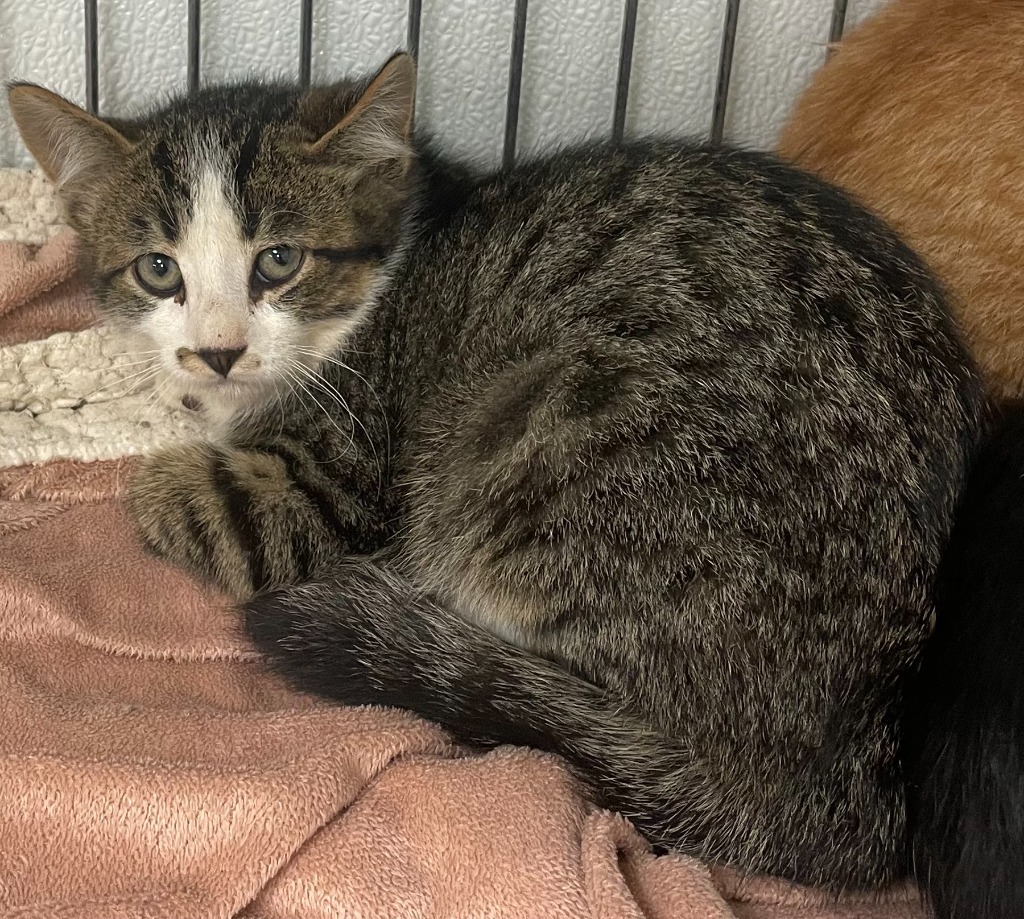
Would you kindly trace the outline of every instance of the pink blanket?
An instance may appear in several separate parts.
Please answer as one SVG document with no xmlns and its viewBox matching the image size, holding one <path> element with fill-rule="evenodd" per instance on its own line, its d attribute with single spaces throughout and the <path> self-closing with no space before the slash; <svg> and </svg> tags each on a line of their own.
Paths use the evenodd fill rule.
<svg viewBox="0 0 1024 919">
<path fill-rule="evenodd" d="M 92 324 L 96 316 L 77 276 L 78 251 L 77 236 L 67 230 L 41 246 L 32 246 L 16 242 L 0 242 L 0 345 L 46 337 L 57 332 L 80 330 Z"/>
</svg>

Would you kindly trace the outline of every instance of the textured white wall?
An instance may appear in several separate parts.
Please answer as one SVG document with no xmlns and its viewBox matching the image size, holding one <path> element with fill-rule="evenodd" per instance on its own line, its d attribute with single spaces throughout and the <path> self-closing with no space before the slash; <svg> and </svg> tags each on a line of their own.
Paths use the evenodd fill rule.
<svg viewBox="0 0 1024 919">
<path fill-rule="evenodd" d="M 518 148 L 524 153 L 570 139 L 606 134 L 610 130 L 623 10 L 623 0 L 529 0 Z M 486 163 L 497 163 L 501 152 L 514 0 L 423 0 L 418 118 L 452 149 Z M 710 120 L 726 0 L 640 0 L 626 133 L 667 132 L 706 135 Z M 726 133 L 729 139 L 754 146 L 770 145 L 795 95 L 824 56 L 833 0 L 746 0 L 741 4 Z M 132 114 L 184 84 L 186 69 L 186 0 L 99 0 L 100 108 L 108 114 Z M 206 82 L 250 74 L 297 75 L 299 0 L 204 0 L 203 6 L 202 76 Z M 83 3 L 79 0 L 0 0 L 0 80 L 36 80 L 84 104 Z M 407 0 L 317 0 L 314 6 L 313 78 L 323 80 L 372 68 L 405 41 Z M 0 165 L 29 164 L 4 105 L 0 105 Z M 849 0 L 849 22 L 859 20 L 884 0 Z"/>
</svg>

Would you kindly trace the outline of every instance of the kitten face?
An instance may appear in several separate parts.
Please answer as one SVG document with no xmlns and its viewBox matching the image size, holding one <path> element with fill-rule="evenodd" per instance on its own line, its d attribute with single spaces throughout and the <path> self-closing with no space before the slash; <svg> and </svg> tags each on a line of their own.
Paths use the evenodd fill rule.
<svg viewBox="0 0 1024 919">
<path fill-rule="evenodd" d="M 78 229 L 98 300 L 109 315 L 136 330 L 159 371 L 162 396 L 172 401 L 202 405 L 220 418 L 256 406 L 303 382 L 366 315 L 399 256 L 410 187 L 409 122 L 412 86 L 411 62 L 403 55 L 393 59 L 366 89 L 351 84 L 306 92 L 250 85 L 208 90 L 134 123 L 106 125 L 37 87 L 15 87 L 11 92 L 12 109 L 29 147 L 60 186 L 72 223 Z"/>
<path fill-rule="evenodd" d="M 377 233 L 353 209 L 361 195 L 342 172 L 332 172 L 318 194 L 303 193 L 304 169 L 283 151 L 268 143 L 263 168 L 246 183 L 237 183 L 238 159 L 230 145 L 213 141 L 180 151 L 161 137 L 163 168 L 147 183 L 134 185 L 135 198 L 116 207 L 98 203 L 83 232 L 94 267 L 95 289 L 108 312 L 139 330 L 162 370 L 162 384 L 172 400 L 189 399 L 210 408 L 233 411 L 261 402 L 305 379 L 326 355 L 334 351 L 370 308 L 398 244 L 400 211 L 394 208 L 393 223 Z M 155 156 L 144 149 L 139 155 L 152 161 Z"/>
</svg>

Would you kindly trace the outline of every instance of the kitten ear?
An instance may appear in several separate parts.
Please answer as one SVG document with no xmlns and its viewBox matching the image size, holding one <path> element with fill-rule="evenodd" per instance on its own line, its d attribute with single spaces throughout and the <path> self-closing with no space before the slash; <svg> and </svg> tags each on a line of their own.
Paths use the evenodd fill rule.
<svg viewBox="0 0 1024 919">
<path fill-rule="evenodd" d="M 356 102 L 339 121 L 312 145 L 313 154 L 328 153 L 355 157 L 364 162 L 398 160 L 407 162 L 412 152 L 410 145 L 415 84 L 415 66 L 412 56 L 402 51 L 389 59 Z"/>
<path fill-rule="evenodd" d="M 114 128 L 58 95 L 34 84 L 21 83 L 8 86 L 8 99 L 15 122 L 26 145 L 47 176 L 58 186 L 65 186 L 81 173 L 98 168 L 109 171 L 132 149 L 132 144 Z"/>
</svg>

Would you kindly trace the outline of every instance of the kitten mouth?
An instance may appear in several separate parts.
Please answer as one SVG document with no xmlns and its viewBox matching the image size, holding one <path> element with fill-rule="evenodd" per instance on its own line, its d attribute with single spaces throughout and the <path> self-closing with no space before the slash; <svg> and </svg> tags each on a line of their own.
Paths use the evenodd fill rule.
<svg viewBox="0 0 1024 919">
<path fill-rule="evenodd" d="M 220 378 L 215 380 L 190 380 L 185 397 L 193 399 L 202 406 L 218 403 L 234 405 L 255 405 L 264 400 L 268 388 L 253 380 L 238 381 L 231 379 Z"/>
<path fill-rule="evenodd" d="M 182 394 L 182 405 L 187 408 L 184 403 L 185 399 L 193 400 L 204 411 L 217 406 L 236 409 L 254 408 L 268 401 L 277 388 L 274 381 L 263 374 L 257 375 L 248 373 L 237 376 L 231 374 L 227 377 L 189 376 L 179 390 Z"/>
<path fill-rule="evenodd" d="M 228 394 L 241 394 L 261 391 L 263 387 L 259 374 L 254 374 L 245 370 L 238 372 L 234 371 L 225 376 L 214 373 L 181 372 L 180 368 L 175 368 L 177 377 L 185 383 L 189 390 L 195 390 L 217 396 Z"/>
</svg>

